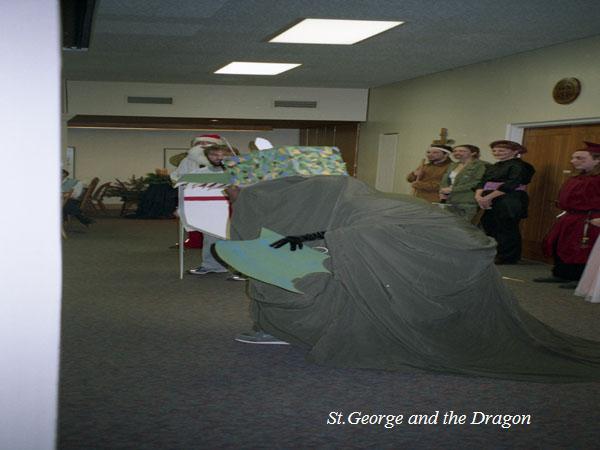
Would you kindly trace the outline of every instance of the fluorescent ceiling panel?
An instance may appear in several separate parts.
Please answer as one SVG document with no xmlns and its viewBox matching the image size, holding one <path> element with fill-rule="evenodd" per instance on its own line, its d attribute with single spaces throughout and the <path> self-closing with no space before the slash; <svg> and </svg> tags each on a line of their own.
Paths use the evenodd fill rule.
<svg viewBox="0 0 600 450">
<path fill-rule="evenodd" d="M 301 65 L 302 64 L 273 63 L 251 62 L 232 62 L 213 73 L 220 74 L 228 74 L 251 75 L 276 75 L 292 69 Z"/>
<path fill-rule="evenodd" d="M 378 21 L 358 20 L 304 19 L 304 20 L 270 40 L 269 42 L 278 43 L 330 44 L 347 45 L 351 45 L 402 24 L 404 22 L 396 21 Z"/>
</svg>

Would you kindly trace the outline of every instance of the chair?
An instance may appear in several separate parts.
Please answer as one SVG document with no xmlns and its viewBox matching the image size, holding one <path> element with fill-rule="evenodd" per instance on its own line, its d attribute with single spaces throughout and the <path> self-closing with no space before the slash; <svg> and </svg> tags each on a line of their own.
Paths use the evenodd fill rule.
<svg viewBox="0 0 600 450">
<path fill-rule="evenodd" d="M 110 181 L 99 186 L 92 195 L 92 199 L 91 202 L 94 207 L 98 207 L 96 209 L 101 211 L 105 214 L 107 214 L 107 210 L 103 202 L 103 198 L 107 192 L 108 189 L 113 185 Z"/>
<path fill-rule="evenodd" d="M 130 189 L 126 184 L 117 178 L 115 179 L 119 186 L 120 190 L 120 196 L 123 203 L 120 213 L 120 216 L 124 216 L 126 212 L 132 209 L 138 205 L 140 196 L 141 195 L 140 191 Z"/>
<path fill-rule="evenodd" d="M 140 197 L 140 193 L 136 191 L 129 191 L 121 193 L 121 199 L 123 203 L 120 213 L 120 216 L 124 216 L 126 212 L 133 209 L 137 207 Z"/>
<path fill-rule="evenodd" d="M 95 206 L 92 202 L 92 197 L 97 185 L 99 181 L 99 177 L 94 177 L 89 184 L 83 195 L 81 199 L 80 208 L 82 212 L 92 212 L 97 210 Z"/>
<path fill-rule="evenodd" d="M 72 191 L 68 191 L 70 192 L 63 192 L 61 195 L 61 215 L 64 214 L 62 210 L 66 203 L 71 197 L 72 193 Z M 61 220 L 61 234 L 64 239 L 68 237 L 66 233 L 65 226 L 65 222 L 68 222 L 69 218 L 69 216 L 63 216 Z"/>
</svg>

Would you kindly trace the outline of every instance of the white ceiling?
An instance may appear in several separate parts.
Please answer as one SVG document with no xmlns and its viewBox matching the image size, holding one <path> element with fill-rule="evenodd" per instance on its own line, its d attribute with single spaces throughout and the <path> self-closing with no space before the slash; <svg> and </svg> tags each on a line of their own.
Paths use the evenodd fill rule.
<svg viewBox="0 0 600 450">
<path fill-rule="evenodd" d="M 97 0 L 89 51 L 63 51 L 63 71 L 65 79 L 115 81 L 355 88 L 374 87 L 471 64 L 600 34 L 600 0 Z M 307 17 L 406 21 L 403 25 L 352 46 L 277 44 L 266 43 L 267 39 L 298 20 Z M 215 75 L 213 71 L 232 61 L 303 63 L 300 67 L 277 76 Z"/>
</svg>

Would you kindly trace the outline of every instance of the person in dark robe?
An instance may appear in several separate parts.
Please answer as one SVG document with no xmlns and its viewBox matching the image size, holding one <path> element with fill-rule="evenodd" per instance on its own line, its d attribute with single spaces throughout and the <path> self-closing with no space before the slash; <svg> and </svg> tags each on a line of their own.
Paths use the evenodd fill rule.
<svg viewBox="0 0 600 450">
<path fill-rule="evenodd" d="M 525 186 L 530 183 L 535 171 L 531 165 L 519 157 L 528 150 L 520 144 L 512 141 L 500 140 L 490 143 L 492 153 L 497 162 L 487 167 L 482 179 L 476 188 L 475 199 L 481 208 L 485 211 L 480 222 L 487 235 L 493 237 L 497 243 L 497 254 L 495 260 L 495 264 L 516 264 L 521 258 L 522 243 L 519 225 L 521 219 L 526 218 L 529 201 Z"/>
<path fill-rule="evenodd" d="M 256 240 L 264 227 L 286 238 L 268 251 L 296 254 L 310 247 L 327 247 L 329 258 L 323 262 L 328 272 L 309 273 L 294 279 L 295 292 L 255 279 L 250 280 L 248 290 L 251 301 L 251 315 L 257 332 L 238 339 L 249 343 L 264 344 L 285 342 L 306 349 L 308 360 L 330 366 L 410 371 L 416 368 L 441 372 L 533 381 L 573 381 L 600 380 L 600 343 L 565 335 L 543 324 L 520 308 L 516 299 L 506 286 L 493 262 L 496 246 L 495 241 L 461 218 L 409 196 L 377 192 L 360 181 L 348 176 L 317 176 L 313 177 L 287 177 L 258 183 L 240 190 L 233 206 L 231 236 L 234 241 Z M 261 338 L 270 335 L 280 342 Z"/>
<path fill-rule="evenodd" d="M 592 220 L 600 218 L 600 144 L 585 142 L 586 147 L 576 150 L 572 155 L 571 164 L 579 173 L 565 182 L 560 190 L 558 198 L 558 207 L 564 211 L 553 226 L 544 241 L 544 253 L 554 258 L 554 264 L 551 277 L 537 278 L 535 282 L 551 282 L 560 283 L 563 288 L 576 289 L 578 281 L 581 277 L 592 248 L 600 233 L 600 228 L 591 225 Z"/>
</svg>

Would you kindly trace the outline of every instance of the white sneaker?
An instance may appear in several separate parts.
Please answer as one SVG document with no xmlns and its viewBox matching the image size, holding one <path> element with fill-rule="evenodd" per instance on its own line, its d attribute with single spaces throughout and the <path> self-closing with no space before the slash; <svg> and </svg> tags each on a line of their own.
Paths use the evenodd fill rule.
<svg viewBox="0 0 600 450">
<path fill-rule="evenodd" d="M 233 339 L 239 342 L 251 344 L 272 345 L 291 345 L 287 342 L 279 339 L 273 336 L 262 331 L 255 331 L 257 332 L 243 333 L 238 335 Z"/>
<path fill-rule="evenodd" d="M 208 269 L 201 267 L 200 267 L 188 270 L 188 273 L 194 275 L 205 275 L 211 273 L 225 273 L 229 271 L 225 269 L 222 270 L 216 269 Z"/>
<path fill-rule="evenodd" d="M 245 281 L 248 279 L 238 274 L 232 274 L 231 276 L 227 278 L 227 280 L 234 281 Z"/>
</svg>

